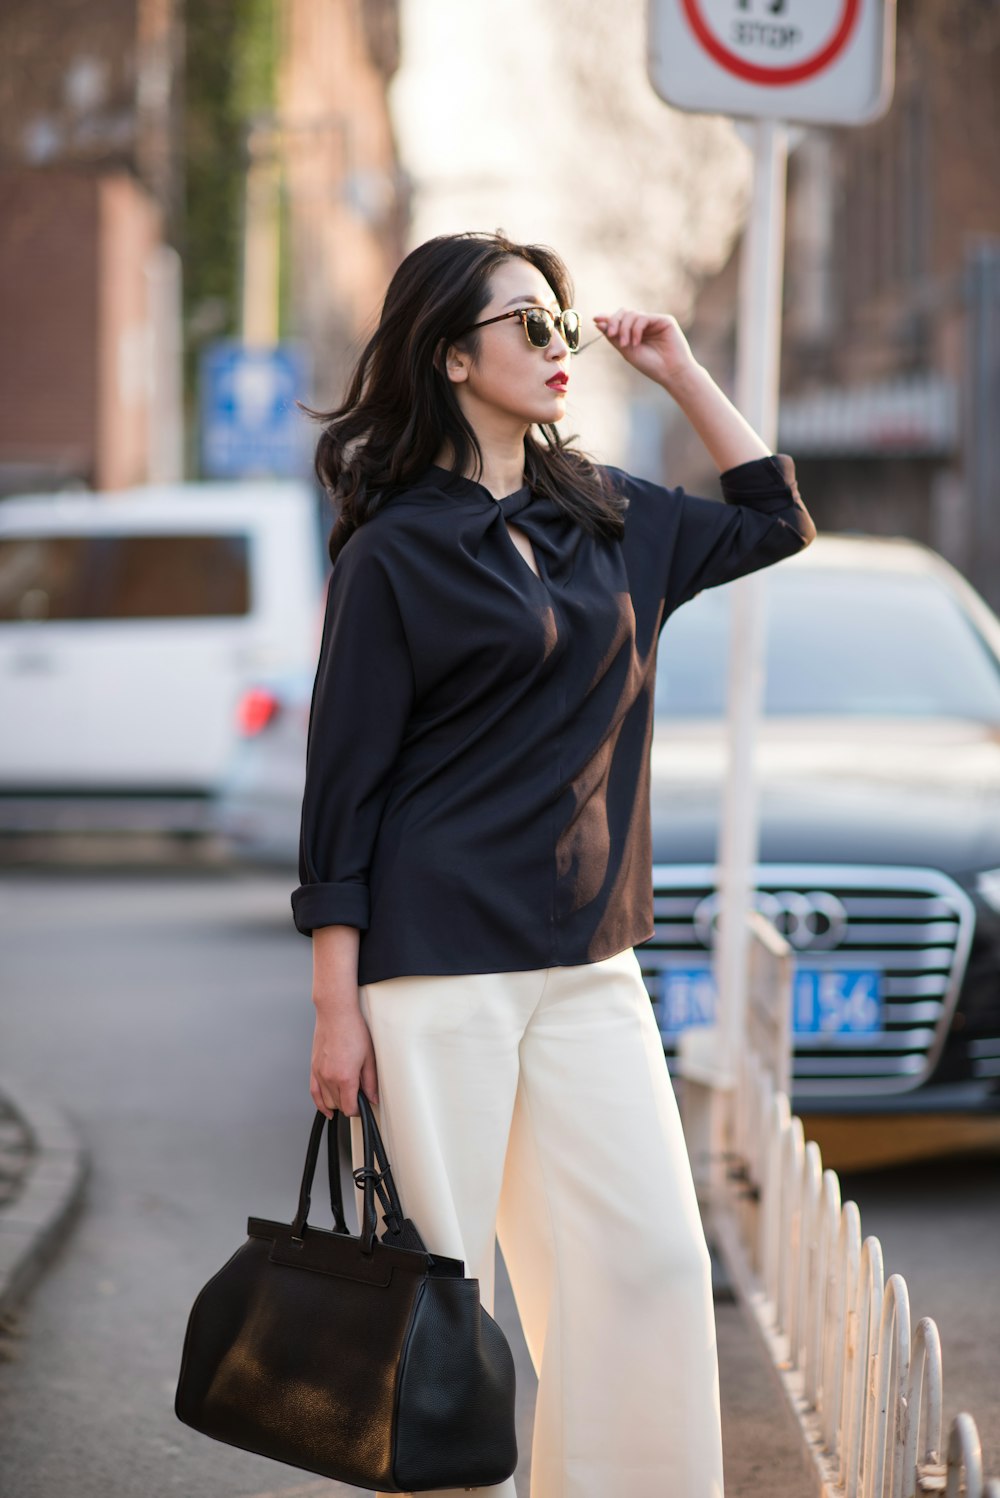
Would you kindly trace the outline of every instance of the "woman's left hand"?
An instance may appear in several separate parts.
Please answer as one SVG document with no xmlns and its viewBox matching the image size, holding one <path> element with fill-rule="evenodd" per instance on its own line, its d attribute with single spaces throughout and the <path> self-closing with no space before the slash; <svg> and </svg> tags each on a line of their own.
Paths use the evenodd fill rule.
<svg viewBox="0 0 1000 1498">
<path fill-rule="evenodd" d="M 667 388 L 685 374 L 699 366 L 675 317 L 669 314 L 650 314 L 620 307 L 613 315 L 595 315 L 594 321 L 599 330 L 627 362 L 651 379 Z"/>
</svg>

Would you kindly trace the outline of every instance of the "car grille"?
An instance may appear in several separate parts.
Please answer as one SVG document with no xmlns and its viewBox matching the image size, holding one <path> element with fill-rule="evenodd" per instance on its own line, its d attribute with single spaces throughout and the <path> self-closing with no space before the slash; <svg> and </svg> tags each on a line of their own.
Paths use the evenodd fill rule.
<svg viewBox="0 0 1000 1498">
<path fill-rule="evenodd" d="M 944 1044 L 968 958 L 974 921 L 973 902 L 953 880 L 936 870 L 872 866 L 759 864 L 755 868 L 756 903 L 790 942 L 794 960 L 814 968 L 871 968 L 882 972 L 882 1030 L 869 1034 L 794 1035 L 793 1088 L 797 1098 L 903 1092 L 919 1086 L 931 1073 Z M 661 972 L 667 967 L 688 968 L 712 962 L 718 896 L 714 866 L 653 866 L 655 936 L 635 949 L 658 1016 Z M 676 1035 L 662 1031 L 667 1058 L 676 1055 Z"/>
</svg>

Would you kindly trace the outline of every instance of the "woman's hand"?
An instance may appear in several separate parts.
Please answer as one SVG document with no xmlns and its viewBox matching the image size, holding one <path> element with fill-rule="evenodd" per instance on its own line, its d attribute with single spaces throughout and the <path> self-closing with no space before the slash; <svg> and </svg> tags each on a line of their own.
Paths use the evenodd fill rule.
<svg viewBox="0 0 1000 1498">
<path fill-rule="evenodd" d="M 330 1118 L 336 1107 L 347 1116 L 359 1115 L 357 1096 L 360 1088 L 372 1103 L 378 1103 L 376 1060 L 371 1034 L 355 995 L 354 1002 L 341 998 L 330 1001 L 316 1001 L 316 1014 L 311 1063 L 310 1093 L 317 1108 Z"/>
<path fill-rule="evenodd" d="M 675 317 L 669 314 L 650 314 L 620 307 L 613 315 L 595 315 L 594 321 L 599 330 L 629 364 L 668 390 L 685 376 L 700 367 Z"/>
</svg>

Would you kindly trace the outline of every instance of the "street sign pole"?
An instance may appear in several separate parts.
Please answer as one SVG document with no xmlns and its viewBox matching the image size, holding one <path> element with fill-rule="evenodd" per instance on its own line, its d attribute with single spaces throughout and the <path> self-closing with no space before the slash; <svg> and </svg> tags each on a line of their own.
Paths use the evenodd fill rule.
<svg viewBox="0 0 1000 1498">
<path fill-rule="evenodd" d="M 247 140 L 247 166 L 245 182 L 242 267 L 241 327 L 243 343 L 249 348 L 269 349 L 277 344 L 279 333 L 278 299 L 280 167 L 267 124 L 256 122 L 249 130 Z"/>
<path fill-rule="evenodd" d="M 759 572 L 732 583 L 727 726 L 728 772 L 725 781 L 719 852 L 720 919 L 715 958 L 719 1007 L 718 1066 L 727 1086 L 734 1079 L 744 1041 L 748 960 L 748 915 L 751 905 L 759 836 L 759 792 L 755 771 L 755 749 L 761 712 L 764 677 L 764 603 Z M 741 249 L 737 346 L 736 405 L 773 452 L 776 448 L 780 358 L 781 292 L 783 275 L 787 129 L 783 122 L 765 118 L 753 121 L 754 149 L 753 199 Z"/>
<path fill-rule="evenodd" d="M 650 82 L 665 103 L 691 112 L 723 114 L 743 122 L 752 142 L 754 169 L 752 206 L 741 245 L 735 404 L 775 452 L 778 404 L 788 122 L 845 125 L 868 123 L 884 114 L 891 103 L 894 75 L 895 0 L 648 0 L 648 64 Z M 713 957 L 718 1003 L 714 1027 L 681 1033 L 678 1059 L 685 1086 L 685 1128 L 699 1190 L 710 1200 L 720 1180 L 726 1102 L 745 1045 L 749 944 L 748 922 L 759 838 L 755 748 L 762 705 L 764 670 L 763 591 L 758 573 L 733 582 L 728 699 L 728 761 L 718 859 L 719 929 Z"/>
</svg>

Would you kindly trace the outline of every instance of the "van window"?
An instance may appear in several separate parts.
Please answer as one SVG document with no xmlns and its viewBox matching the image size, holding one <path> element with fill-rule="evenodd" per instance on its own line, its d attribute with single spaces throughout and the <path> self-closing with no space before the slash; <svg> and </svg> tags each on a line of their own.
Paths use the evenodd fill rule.
<svg viewBox="0 0 1000 1498">
<path fill-rule="evenodd" d="M 249 537 L 236 532 L 180 534 L 53 534 L 26 536 L 0 536 L 0 621 L 194 618 L 241 616 L 249 611 Z"/>
</svg>

